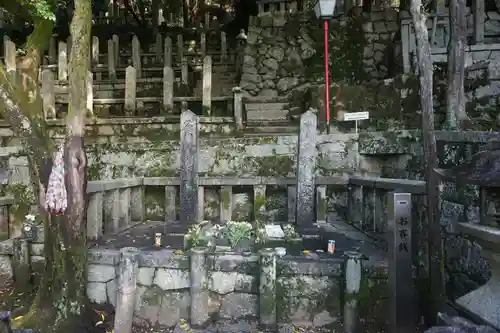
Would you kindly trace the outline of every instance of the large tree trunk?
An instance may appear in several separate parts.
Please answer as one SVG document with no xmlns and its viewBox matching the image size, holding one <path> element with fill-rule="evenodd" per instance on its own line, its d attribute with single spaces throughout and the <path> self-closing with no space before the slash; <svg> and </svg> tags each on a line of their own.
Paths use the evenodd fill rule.
<svg viewBox="0 0 500 333">
<path fill-rule="evenodd" d="M 466 2 L 465 0 L 451 0 L 449 6 L 450 28 L 450 40 L 448 46 L 448 70 L 447 77 L 448 81 L 447 92 L 447 99 L 446 124 L 449 129 L 457 129 L 464 126 L 469 126 L 469 119 L 466 113 L 465 106 L 464 83 L 465 61 L 465 48 L 467 41 Z"/>
<path fill-rule="evenodd" d="M 437 174 L 433 171 L 437 166 L 436 142 L 434 132 L 433 87 L 433 71 L 426 19 L 423 10 L 421 0 L 412 0 L 410 10 L 415 31 L 420 85 L 420 100 L 422 112 L 422 131 L 424 150 L 425 171 L 427 208 L 426 215 L 428 224 L 420 229 L 423 231 L 422 239 L 427 242 L 428 250 L 428 286 L 427 293 L 423 295 L 426 306 L 426 319 L 429 324 L 434 325 L 437 318 L 437 314 L 443 304 L 444 299 L 444 270 L 443 265 L 441 229 L 440 224 L 440 213 L 438 205 L 439 195 Z"/>
<path fill-rule="evenodd" d="M 84 314 L 86 309 L 86 264 L 87 252 L 85 227 L 86 179 L 86 169 L 87 161 L 83 143 L 86 109 L 86 96 L 89 65 L 91 30 L 91 0 L 76 0 L 74 13 L 70 28 L 73 42 L 70 56 L 69 89 L 69 107 L 67 119 L 67 134 L 64 159 L 66 170 L 66 176 L 65 180 L 68 197 L 68 208 L 63 216 L 52 216 L 46 244 L 47 271 L 39 292 L 45 300 L 52 300 L 52 305 L 57 309 L 56 318 L 61 320 L 60 329 L 67 330 L 74 325 L 87 325 L 79 321 L 88 319 Z"/>
<path fill-rule="evenodd" d="M 31 173 L 31 180 L 38 194 L 39 212 L 46 215 L 45 231 L 45 271 L 39 286 L 37 296 L 28 315 L 24 316 L 24 320 L 16 321 L 19 326 L 37 326 L 42 330 L 61 332 L 72 331 L 75 326 L 87 326 L 85 313 L 87 303 L 86 292 L 86 259 L 87 253 L 85 228 L 86 178 L 86 166 L 87 162 L 83 142 L 86 108 L 87 75 L 89 68 L 91 29 L 91 0 L 77 0 L 71 26 L 73 41 L 70 60 L 69 87 L 70 100 L 67 121 L 67 135 L 65 145 L 66 186 L 68 197 L 68 206 L 64 215 L 47 214 L 44 197 L 51 168 L 55 144 L 48 134 L 45 124 L 37 83 L 30 87 L 38 98 L 30 101 L 27 97 L 28 93 L 18 84 L 12 84 L 11 74 L 0 71 L 0 98 L 3 102 L 3 114 L 10 123 L 16 135 L 23 139 L 23 146 L 28 157 Z M 42 53 L 44 45 L 50 38 L 52 31 L 52 24 L 46 24 L 50 21 L 41 20 L 29 40 L 27 46 L 34 58 Z M 33 72 L 37 73 L 38 62 L 34 61 Z"/>
</svg>

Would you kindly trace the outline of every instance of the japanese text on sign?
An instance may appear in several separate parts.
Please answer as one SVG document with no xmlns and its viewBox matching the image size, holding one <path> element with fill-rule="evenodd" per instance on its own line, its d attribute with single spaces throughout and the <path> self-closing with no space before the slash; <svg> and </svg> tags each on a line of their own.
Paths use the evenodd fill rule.
<svg viewBox="0 0 500 333">
<path fill-rule="evenodd" d="M 407 227 L 409 223 L 408 218 L 409 217 L 404 216 L 399 218 L 399 229 L 398 227 L 399 238 L 398 251 L 401 252 L 409 252 L 408 246 L 409 236 L 409 231 Z"/>
</svg>

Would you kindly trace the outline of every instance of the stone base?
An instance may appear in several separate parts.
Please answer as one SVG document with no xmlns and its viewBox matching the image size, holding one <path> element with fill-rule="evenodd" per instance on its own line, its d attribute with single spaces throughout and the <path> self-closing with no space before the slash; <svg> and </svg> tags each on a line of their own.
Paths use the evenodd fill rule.
<svg viewBox="0 0 500 333">
<path fill-rule="evenodd" d="M 288 256 L 276 259 L 276 314 L 277 324 L 289 323 L 303 327 L 311 327 L 318 328 L 341 324 L 343 284 L 345 277 L 343 271 L 344 260 L 339 258 L 316 259 L 305 256 Z M 139 327 L 174 327 L 183 319 L 189 322 L 191 301 L 190 294 L 191 283 L 190 270 L 190 259 L 188 254 L 180 254 L 168 249 L 153 251 L 141 251 L 138 260 L 137 287 L 134 314 L 134 324 Z M 207 312 L 210 318 L 216 319 L 216 323 L 235 320 L 236 324 L 224 331 L 230 332 L 232 328 L 240 327 L 239 331 L 243 332 L 241 325 L 248 319 L 252 325 L 244 324 L 253 329 L 253 324 L 259 322 L 260 281 L 259 275 L 262 268 L 260 264 L 261 259 L 258 254 L 212 253 L 206 257 L 208 304 Z M 110 249 L 90 249 L 88 259 L 88 295 L 91 302 L 116 306 L 117 299 L 118 267 L 119 251 Z M 379 288 L 378 281 L 385 284 L 385 275 L 380 275 L 367 267 L 365 278 L 367 288 Z M 369 299 L 370 303 L 377 300 Z"/>
<path fill-rule="evenodd" d="M 500 281 L 492 278 L 487 284 L 457 299 L 456 303 L 464 308 L 498 330 L 500 329 Z"/>
</svg>

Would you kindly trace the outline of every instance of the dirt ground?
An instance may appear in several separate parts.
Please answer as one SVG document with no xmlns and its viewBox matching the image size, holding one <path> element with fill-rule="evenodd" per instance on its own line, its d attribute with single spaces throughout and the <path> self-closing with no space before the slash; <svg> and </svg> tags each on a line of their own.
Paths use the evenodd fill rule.
<svg viewBox="0 0 500 333">
<path fill-rule="evenodd" d="M 15 328 L 16 322 L 20 321 L 29 311 L 34 299 L 36 295 L 36 289 L 32 290 L 27 290 L 21 291 L 13 287 L 13 284 L 0 287 L 0 311 L 12 311 L 12 323 Z M 88 319 L 82 324 L 81 333 L 112 333 L 112 331 L 114 316 L 113 309 L 109 306 L 102 306 L 94 305 L 89 310 Z M 41 329 L 38 327 L 21 327 L 24 328 L 36 328 Z M 41 328 L 45 331 L 46 327 Z M 79 333 L 81 332 L 72 332 L 75 333 Z"/>
</svg>

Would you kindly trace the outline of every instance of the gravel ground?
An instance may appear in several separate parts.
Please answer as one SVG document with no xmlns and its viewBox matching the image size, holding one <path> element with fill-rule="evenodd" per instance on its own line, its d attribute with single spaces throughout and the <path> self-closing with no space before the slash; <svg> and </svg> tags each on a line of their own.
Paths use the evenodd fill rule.
<svg viewBox="0 0 500 333">
<path fill-rule="evenodd" d="M 133 333 L 213 333 L 254 333 L 275 332 L 277 331 L 268 331 L 259 329 L 258 322 L 251 320 L 219 320 L 203 329 L 192 329 L 185 323 L 178 324 L 175 328 L 167 329 L 142 328 L 134 327 Z M 285 325 L 280 325 L 277 332 L 280 333 L 332 333 L 341 332 L 341 330 L 317 328 L 302 328 L 298 326 L 289 324 Z"/>
</svg>

